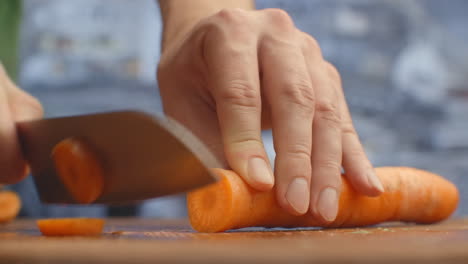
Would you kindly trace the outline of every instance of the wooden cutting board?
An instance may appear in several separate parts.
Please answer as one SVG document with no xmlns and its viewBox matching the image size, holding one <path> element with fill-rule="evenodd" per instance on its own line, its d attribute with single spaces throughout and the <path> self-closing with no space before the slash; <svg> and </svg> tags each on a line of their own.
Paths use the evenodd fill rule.
<svg viewBox="0 0 468 264">
<path fill-rule="evenodd" d="M 198 233 L 193 231 L 185 220 L 115 219 L 107 220 L 106 231 L 102 236 L 89 238 L 73 237 L 54 238 L 42 237 L 37 229 L 34 220 L 19 220 L 0 227 L 0 263 L 178 263 L 182 262 L 199 263 L 312 263 L 468 263 L 468 218 L 460 218 L 433 225 L 407 225 L 393 223 L 370 228 L 330 229 L 251 229 L 213 234 Z"/>
</svg>

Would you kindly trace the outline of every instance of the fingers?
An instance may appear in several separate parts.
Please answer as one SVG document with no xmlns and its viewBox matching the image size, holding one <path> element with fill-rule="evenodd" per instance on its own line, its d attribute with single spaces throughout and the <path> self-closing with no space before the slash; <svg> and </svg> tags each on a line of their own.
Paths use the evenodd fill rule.
<svg viewBox="0 0 468 264">
<path fill-rule="evenodd" d="M 342 88 L 341 81 L 339 74 L 334 66 L 326 62 L 326 64 L 328 75 L 338 93 L 340 104 L 340 110 L 342 118 L 342 137 L 343 151 L 342 162 L 347 178 L 355 189 L 359 192 L 366 195 L 375 196 L 383 192 L 383 186 L 375 173 L 372 165 L 366 155 L 353 124 L 351 117 Z"/>
<path fill-rule="evenodd" d="M 292 214 L 300 215 L 309 211 L 317 218 L 326 222 L 335 220 L 338 209 L 338 199 L 341 188 L 341 172 L 342 158 L 349 179 L 356 188 L 368 194 L 375 193 L 377 184 L 368 175 L 372 167 L 363 153 L 362 147 L 352 125 L 337 72 L 333 75 L 330 67 L 323 59 L 319 46 L 313 38 L 297 30 L 286 12 L 275 9 L 250 12 L 233 9 L 226 9 L 201 21 L 195 30 L 196 42 L 187 42 L 190 52 L 174 50 L 173 56 L 165 56 L 166 59 L 183 58 L 175 61 L 177 65 L 191 68 L 189 72 L 182 70 L 183 75 L 167 79 L 169 83 L 179 82 L 181 94 L 169 92 L 177 85 L 161 84 L 168 87 L 162 95 L 175 98 L 201 97 L 203 111 L 196 107 L 174 106 L 175 112 L 179 110 L 178 119 L 199 128 L 195 133 L 203 136 L 204 142 L 210 142 L 209 137 L 221 135 L 222 143 L 218 140 L 211 141 L 217 150 L 221 144 L 228 164 L 253 187 L 260 190 L 270 190 L 276 179 L 278 203 Z M 272 127 L 276 154 L 274 178 L 261 138 L 261 127 Z M 204 123 L 216 117 L 219 121 L 216 127 L 195 123 Z M 202 115 L 207 118 L 191 118 L 189 111 Z M 191 97 L 187 86 L 198 94 Z"/>
<path fill-rule="evenodd" d="M 26 176 L 27 167 L 22 157 L 18 140 L 16 134 L 16 130 L 14 120 L 10 113 L 8 97 L 7 91 L 9 83 L 8 77 L 1 66 L 0 68 L 0 150 L 0 182 L 8 184 L 14 183 Z"/>
<path fill-rule="evenodd" d="M 243 25 L 235 27 L 224 27 L 233 31 L 216 29 L 206 34 L 205 45 L 205 59 L 210 77 L 209 85 L 216 103 L 216 107 L 226 156 L 230 166 L 238 173 L 253 187 L 260 190 L 268 190 L 274 185 L 274 178 L 261 138 L 261 101 L 256 44 L 256 37 L 250 33 L 250 29 Z M 239 14 L 231 14 L 238 11 L 223 11 L 218 14 L 219 23 L 243 23 Z"/>
<path fill-rule="evenodd" d="M 309 36 L 305 35 L 303 42 L 303 53 L 307 63 L 309 74 L 313 84 L 316 97 L 314 117 L 312 124 L 312 131 L 311 135 L 313 144 L 311 156 L 312 171 L 310 195 L 310 211 L 316 218 L 326 222 L 333 221 L 336 217 L 338 210 L 338 201 L 341 188 L 341 161 L 342 153 L 341 130 L 341 119 L 338 96 L 336 91 L 324 67 L 324 61 L 322 57 L 320 49 L 316 41 Z"/>
<path fill-rule="evenodd" d="M 276 153 L 275 168 L 277 199 L 281 206 L 293 214 L 298 215 L 306 213 L 309 207 L 309 196 L 311 172 L 311 165 L 310 161 L 312 144 L 312 122 L 315 97 L 308 71 L 300 48 L 296 42 L 284 42 L 272 38 L 265 39 L 260 47 L 259 56 L 261 60 L 262 82 L 265 95 L 270 104 L 274 145 Z"/>
</svg>

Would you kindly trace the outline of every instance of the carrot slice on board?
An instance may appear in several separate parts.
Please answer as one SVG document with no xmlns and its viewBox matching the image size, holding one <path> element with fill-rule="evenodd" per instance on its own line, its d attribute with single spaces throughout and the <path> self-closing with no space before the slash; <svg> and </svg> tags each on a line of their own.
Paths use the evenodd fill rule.
<svg viewBox="0 0 468 264">
<path fill-rule="evenodd" d="M 45 219 L 37 220 L 37 224 L 41 233 L 46 236 L 96 236 L 101 234 L 104 226 L 105 221 L 103 219 L 93 218 L 58 218 L 54 219 Z"/>
<path fill-rule="evenodd" d="M 448 218 L 456 209 L 459 199 L 459 194 L 455 185 L 438 175 L 418 169 L 405 167 L 382 167 L 375 170 L 381 180 L 385 190 L 379 197 L 367 197 L 356 192 L 344 177 L 337 218 L 332 223 L 324 223 L 314 218 L 308 213 L 301 216 L 294 216 L 287 213 L 277 203 L 274 189 L 264 192 L 257 191 L 248 186 L 246 182 L 233 171 L 218 169 L 213 170 L 220 176 L 221 180 L 215 183 L 190 192 L 187 197 L 188 214 L 192 227 L 196 230 L 202 232 L 218 232 L 233 229 L 256 226 L 267 227 L 352 227 L 372 225 L 388 221 L 397 221 L 421 223 L 434 223 Z"/>
<path fill-rule="evenodd" d="M 21 201 L 19 197 L 15 192 L 11 191 L 1 191 L 0 194 L 0 223 L 5 223 L 10 221 L 14 219 L 18 214 L 21 208 Z"/>
<path fill-rule="evenodd" d="M 74 199 L 79 203 L 88 204 L 94 202 L 102 194 L 104 187 L 104 174 L 102 164 L 95 151 L 84 139 L 76 138 L 67 138 L 56 145 L 52 152 L 52 156 L 59 177 Z"/>
</svg>

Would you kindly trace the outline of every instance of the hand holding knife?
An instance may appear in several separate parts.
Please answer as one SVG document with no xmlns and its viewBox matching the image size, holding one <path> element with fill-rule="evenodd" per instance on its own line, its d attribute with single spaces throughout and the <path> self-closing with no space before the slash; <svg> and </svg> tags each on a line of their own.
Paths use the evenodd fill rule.
<svg viewBox="0 0 468 264">
<path fill-rule="evenodd" d="M 134 111 L 115 112 L 38 120 L 17 123 L 18 132 L 24 155 L 31 167 L 31 171 L 41 200 L 47 203 L 76 203 L 58 177 L 51 155 L 52 150 L 56 144 L 65 139 L 72 137 L 82 138 L 91 144 L 101 156 L 104 169 L 104 191 L 95 203 L 124 203 L 157 197 L 186 191 L 213 182 L 215 178 L 208 168 L 220 167 L 219 163 L 202 142 L 195 137 L 192 133 L 173 120 L 158 118 L 145 113 Z"/>
</svg>

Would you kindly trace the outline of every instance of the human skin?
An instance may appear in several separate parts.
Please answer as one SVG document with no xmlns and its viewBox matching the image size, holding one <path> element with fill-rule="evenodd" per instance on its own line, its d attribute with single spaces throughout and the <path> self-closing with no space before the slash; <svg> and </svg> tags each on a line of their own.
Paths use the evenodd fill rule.
<svg viewBox="0 0 468 264">
<path fill-rule="evenodd" d="M 0 183 L 9 184 L 18 182 L 26 176 L 28 172 L 28 167 L 26 162 L 21 153 L 20 145 L 17 136 L 15 122 L 24 121 L 34 119 L 41 118 L 43 114 L 42 106 L 38 100 L 17 87 L 9 77 L 0 63 Z"/>
<path fill-rule="evenodd" d="M 279 205 L 292 214 L 299 215 L 309 212 L 326 223 L 335 220 L 338 208 L 338 199 L 341 188 L 341 171 L 343 167 L 350 182 L 356 190 L 366 195 L 373 196 L 380 194 L 383 188 L 366 156 L 351 119 L 342 89 L 340 76 L 335 67 L 323 58 L 319 45 L 313 37 L 297 29 L 289 15 L 281 9 L 255 10 L 253 2 L 245 0 L 235 1 L 201 0 L 195 1 L 173 0 L 159 0 L 164 24 L 163 47 L 158 72 L 158 80 L 165 113 L 189 128 L 230 168 L 240 175 L 254 188 L 261 190 L 270 190 L 276 184 Z M 266 154 L 261 136 L 261 130 L 270 128 L 273 132 L 274 146 L 276 153 L 274 172 Z"/>
<path fill-rule="evenodd" d="M 309 212 L 326 222 L 332 221 L 336 216 L 341 183 L 340 173 L 343 166 L 350 183 L 361 193 L 372 196 L 382 193 L 382 187 L 365 153 L 351 120 L 341 85 L 340 75 L 334 66 L 323 58 L 319 45 L 313 37 L 299 30 L 285 11 L 277 9 L 255 10 L 253 1 L 203 0 L 192 1 L 178 0 L 159 0 L 164 24 L 162 53 L 158 71 L 158 79 L 165 113 L 192 130 L 228 167 L 233 169 L 253 187 L 260 190 L 267 190 L 276 185 L 278 202 L 288 212 L 299 215 Z M 0 68 L 0 183 L 18 183 L 27 173 L 27 165 L 22 156 L 16 134 L 15 122 L 40 118 L 43 112 L 40 103 L 34 98 L 17 87 Z M 274 172 L 265 152 L 260 130 L 272 128 L 276 155 Z"/>
</svg>

